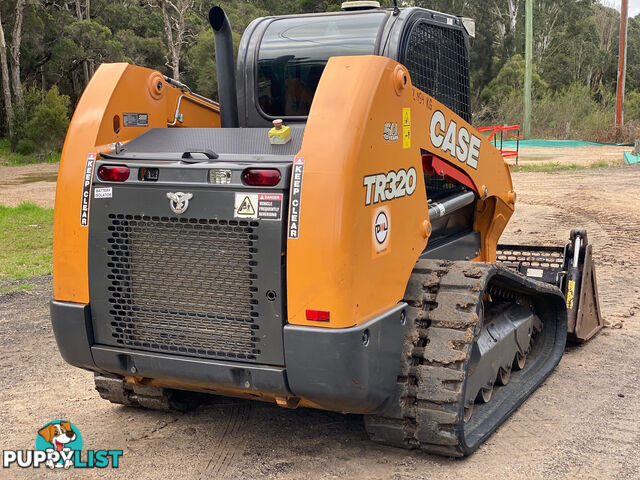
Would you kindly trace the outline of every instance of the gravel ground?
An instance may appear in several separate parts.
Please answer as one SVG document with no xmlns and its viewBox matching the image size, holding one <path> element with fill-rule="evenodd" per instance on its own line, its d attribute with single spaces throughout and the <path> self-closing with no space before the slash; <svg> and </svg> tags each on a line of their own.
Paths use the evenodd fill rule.
<svg viewBox="0 0 640 480">
<path fill-rule="evenodd" d="M 38 287 L 30 291 L 0 295 L 0 405 L 0 418 L 6 438 L 2 449 L 33 449 L 38 428 L 53 419 L 70 419 L 82 432 L 86 449 L 124 449 L 119 470 L 75 470 L 73 476 L 158 479 L 171 478 L 267 478 L 300 479 L 340 478 L 409 479 L 509 478 L 514 479 L 640 479 L 640 389 L 640 241 L 640 167 L 619 167 L 556 174 L 520 173 L 513 175 L 519 201 L 516 213 L 503 240 L 510 243 L 564 244 L 571 228 L 586 227 L 594 247 L 602 311 L 610 326 L 587 344 L 568 348 L 556 372 L 470 459 L 454 460 L 376 445 L 368 441 L 359 416 L 349 416 L 307 409 L 285 410 L 269 404 L 216 397 L 188 414 L 161 413 L 116 406 L 100 399 L 93 388 L 92 374 L 66 365 L 58 353 L 49 322 L 47 305 L 51 295 L 50 278 L 37 279 Z M 0 470 L 0 478 L 33 478 L 33 470 Z M 36 476 L 51 475 L 45 471 L 36 471 Z"/>
</svg>

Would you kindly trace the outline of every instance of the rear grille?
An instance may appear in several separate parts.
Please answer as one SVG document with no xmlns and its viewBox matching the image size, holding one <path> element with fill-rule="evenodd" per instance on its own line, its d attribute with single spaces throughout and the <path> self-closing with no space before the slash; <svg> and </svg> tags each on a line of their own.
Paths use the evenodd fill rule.
<svg viewBox="0 0 640 480">
<path fill-rule="evenodd" d="M 254 360 L 260 355 L 255 294 L 257 276 L 254 271 L 258 222 L 110 214 L 107 239 L 107 283 L 111 333 L 117 343 L 126 346 L 155 351 L 179 353 L 201 357 L 228 358 Z"/>
</svg>

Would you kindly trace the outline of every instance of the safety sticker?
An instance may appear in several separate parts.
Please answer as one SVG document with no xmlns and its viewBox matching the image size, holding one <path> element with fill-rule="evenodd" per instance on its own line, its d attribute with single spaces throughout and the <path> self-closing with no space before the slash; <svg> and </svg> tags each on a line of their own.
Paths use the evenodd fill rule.
<svg viewBox="0 0 640 480">
<path fill-rule="evenodd" d="M 574 306 L 575 292 L 575 281 L 573 280 L 569 280 L 567 286 L 566 303 L 567 309 L 571 310 Z"/>
<path fill-rule="evenodd" d="M 301 191 L 303 179 L 304 163 L 305 161 L 303 157 L 295 157 L 293 165 L 293 169 L 290 200 L 288 228 L 288 239 L 298 239 L 300 234 L 300 219 L 301 197 Z"/>
<path fill-rule="evenodd" d="M 89 213 L 90 197 L 93 174 L 96 160 L 96 153 L 89 153 L 87 156 L 83 180 L 83 184 L 81 206 L 81 226 L 87 227 L 89 223 Z"/>
<path fill-rule="evenodd" d="M 381 253 L 387 250 L 389 244 L 390 232 L 390 214 L 389 210 L 386 206 L 377 208 L 373 215 L 373 223 L 372 236 L 375 253 Z"/>
<path fill-rule="evenodd" d="M 112 187 L 106 187 L 102 188 L 95 188 L 94 191 L 94 198 L 98 199 L 101 198 L 112 198 L 113 194 L 112 189 Z"/>
<path fill-rule="evenodd" d="M 411 108 L 403 108 L 403 149 L 407 149 L 411 148 Z"/>
<path fill-rule="evenodd" d="M 235 201 L 234 216 L 238 218 L 257 218 L 258 194 L 235 193 Z"/>
<path fill-rule="evenodd" d="M 280 220 L 282 212 L 282 204 L 283 194 L 264 194 L 260 193 L 254 194 L 236 192 L 235 199 L 234 216 L 237 218 L 249 218 L 265 220 Z"/>
<path fill-rule="evenodd" d="M 148 127 L 149 123 L 149 113 L 123 113 L 124 121 L 124 127 Z"/>
<path fill-rule="evenodd" d="M 281 220 L 282 204 L 282 194 L 258 194 L 258 218 L 265 220 Z"/>
</svg>

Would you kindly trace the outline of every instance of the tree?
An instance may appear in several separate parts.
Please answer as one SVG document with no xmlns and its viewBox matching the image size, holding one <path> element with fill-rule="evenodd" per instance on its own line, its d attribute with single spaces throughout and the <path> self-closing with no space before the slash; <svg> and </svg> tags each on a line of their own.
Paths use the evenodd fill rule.
<svg viewBox="0 0 640 480">
<path fill-rule="evenodd" d="M 18 103 L 22 103 L 22 88 L 20 64 L 20 53 L 22 37 L 22 28 L 25 0 L 17 0 L 15 10 L 15 17 L 12 35 L 12 40 L 10 48 L 11 69 L 14 94 Z"/>
<path fill-rule="evenodd" d="M 10 136 L 12 133 L 13 113 L 9 74 L 7 60 L 7 51 L 3 25 L 2 26 L 1 10 L 0 12 L 0 64 L 2 77 L 4 100 L 8 127 Z"/>
<path fill-rule="evenodd" d="M 161 9 L 169 55 L 169 59 L 167 65 L 171 67 L 173 79 L 180 81 L 180 65 L 181 53 L 183 46 L 188 44 L 190 35 L 188 31 L 187 18 L 189 11 L 193 9 L 195 0 L 148 0 L 148 4 L 152 7 Z"/>
</svg>

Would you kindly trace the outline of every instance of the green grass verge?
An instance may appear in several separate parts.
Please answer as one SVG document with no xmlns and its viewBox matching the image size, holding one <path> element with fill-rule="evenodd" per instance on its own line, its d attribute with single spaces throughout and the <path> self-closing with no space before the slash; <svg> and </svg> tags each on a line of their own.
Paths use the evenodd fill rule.
<svg viewBox="0 0 640 480">
<path fill-rule="evenodd" d="M 14 286 L 4 287 L 0 288 L 0 294 L 4 294 L 19 291 L 29 290 L 34 288 L 38 286 L 37 285 L 33 283 L 22 283 L 24 284 L 19 284 Z"/>
<path fill-rule="evenodd" d="M 565 171 L 575 171 L 596 168 L 605 168 L 611 166 L 605 161 L 599 161 L 586 166 L 574 164 L 567 164 L 556 162 L 542 164 L 522 165 L 511 165 L 510 168 L 512 172 L 538 172 L 553 173 Z"/>
<path fill-rule="evenodd" d="M 55 163 L 60 161 L 61 153 L 36 153 L 25 155 L 15 152 L 11 152 L 10 147 L 10 142 L 8 138 L 0 138 L 0 165 L 9 166 L 18 166 L 36 163 L 40 163 L 44 162 L 49 163 Z"/>
<path fill-rule="evenodd" d="M 0 248 L 0 282 L 25 279 L 52 273 L 52 245 L 53 223 L 53 209 L 46 209 L 30 203 L 23 203 L 14 208 L 0 205 L 0 237 L 2 241 L 2 248 Z"/>
</svg>

